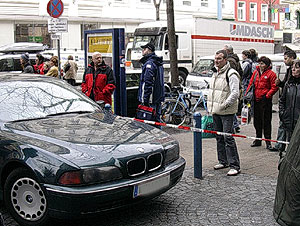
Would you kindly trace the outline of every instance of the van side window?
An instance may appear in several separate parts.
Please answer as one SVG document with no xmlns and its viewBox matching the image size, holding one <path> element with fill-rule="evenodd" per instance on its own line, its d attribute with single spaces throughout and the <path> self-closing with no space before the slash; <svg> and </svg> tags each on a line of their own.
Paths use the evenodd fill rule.
<svg viewBox="0 0 300 226">
<path fill-rule="evenodd" d="M 14 71 L 14 63 L 12 58 L 8 58 L 6 59 L 1 59 L 0 62 L 0 71 Z M 20 66 L 20 61 L 18 63 Z"/>
<path fill-rule="evenodd" d="M 165 38 L 165 43 L 164 50 L 169 50 L 168 36 L 166 33 Z M 178 49 L 178 35 L 175 35 L 176 41 L 176 49 Z"/>
</svg>

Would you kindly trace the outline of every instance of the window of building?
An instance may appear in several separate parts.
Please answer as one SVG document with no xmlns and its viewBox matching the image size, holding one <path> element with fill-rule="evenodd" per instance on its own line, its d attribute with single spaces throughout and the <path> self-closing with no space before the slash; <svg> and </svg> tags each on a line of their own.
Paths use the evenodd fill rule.
<svg viewBox="0 0 300 226">
<path fill-rule="evenodd" d="M 201 7 L 208 7 L 208 0 L 201 0 Z"/>
<path fill-rule="evenodd" d="M 36 23 L 32 22 L 34 23 L 24 24 L 15 24 L 15 42 L 25 42 L 44 43 L 42 44 L 47 45 L 50 47 L 52 47 L 51 37 L 49 33 L 48 32 L 48 26 L 45 22 L 45 24 L 40 23 Z"/>
<path fill-rule="evenodd" d="M 300 29 L 300 11 L 296 11 L 296 15 L 297 25 L 296 29 Z"/>
<path fill-rule="evenodd" d="M 250 21 L 257 21 L 257 3 L 250 3 Z"/>
<path fill-rule="evenodd" d="M 268 22 L 268 5 L 264 4 L 262 4 L 261 7 L 261 22 Z"/>
<path fill-rule="evenodd" d="M 142 4 L 143 3 L 151 3 L 151 0 L 140 0 Z"/>
<path fill-rule="evenodd" d="M 238 20 L 241 21 L 245 21 L 246 19 L 246 6 L 245 2 L 238 2 Z"/>
<path fill-rule="evenodd" d="M 225 0 L 222 0 L 222 7 L 224 10 L 225 6 Z"/>
<path fill-rule="evenodd" d="M 274 23 L 278 23 L 278 13 L 274 13 L 276 12 L 272 13 L 272 22 Z"/>
<path fill-rule="evenodd" d="M 285 20 L 290 20 L 290 13 L 285 13 Z"/>
<path fill-rule="evenodd" d="M 183 5 L 187 6 L 191 6 L 191 1 L 183 1 Z"/>
</svg>

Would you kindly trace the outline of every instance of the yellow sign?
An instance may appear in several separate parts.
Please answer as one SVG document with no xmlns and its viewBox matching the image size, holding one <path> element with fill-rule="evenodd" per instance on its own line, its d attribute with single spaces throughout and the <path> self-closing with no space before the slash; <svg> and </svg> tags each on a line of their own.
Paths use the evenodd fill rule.
<svg viewBox="0 0 300 226">
<path fill-rule="evenodd" d="M 112 53 L 112 36 L 95 36 L 91 37 L 88 37 L 88 52 L 93 53 L 93 52 L 108 53 Z"/>
</svg>

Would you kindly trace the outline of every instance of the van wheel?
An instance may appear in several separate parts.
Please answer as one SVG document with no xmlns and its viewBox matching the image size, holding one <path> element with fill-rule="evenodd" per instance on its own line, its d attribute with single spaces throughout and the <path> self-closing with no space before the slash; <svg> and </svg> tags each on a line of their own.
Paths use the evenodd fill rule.
<svg viewBox="0 0 300 226">
<path fill-rule="evenodd" d="M 18 168 L 10 173 L 5 183 L 4 188 L 4 198 L 5 204 L 9 212 L 17 222 L 21 225 L 28 226 L 32 226 L 45 225 L 49 218 L 48 213 L 47 199 L 44 191 L 40 185 L 36 180 L 33 174 L 28 170 L 24 168 Z"/>
<path fill-rule="evenodd" d="M 186 80 L 187 74 L 183 71 L 180 70 L 179 73 L 179 84 L 185 86 L 186 82 Z"/>
</svg>

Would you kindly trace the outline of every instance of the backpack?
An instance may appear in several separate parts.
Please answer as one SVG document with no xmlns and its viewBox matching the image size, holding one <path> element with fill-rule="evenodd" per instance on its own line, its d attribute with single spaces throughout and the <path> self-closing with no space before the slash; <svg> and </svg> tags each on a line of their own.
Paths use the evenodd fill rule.
<svg viewBox="0 0 300 226">
<path fill-rule="evenodd" d="M 235 58 L 231 57 L 227 57 L 229 58 L 227 59 L 230 64 L 230 67 L 236 70 L 238 73 L 240 77 L 240 80 L 242 80 L 243 76 L 243 70 L 239 61 L 238 63 Z"/>
<path fill-rule="evenodd" d="M 238 100 L 241 101 L 243 97 L 243 89 L 241 79 L 239 78 L 239 96 Z M 229 87 L 229 78 L 228 74 L 230 70 L 231 69 L 233 68 L 229 68 L 228 70 L 227 68 L 226 75 L 226 80 Z M 237 74 L 239 76 L 237 77 L 241 76 Z"/>
</svg>

